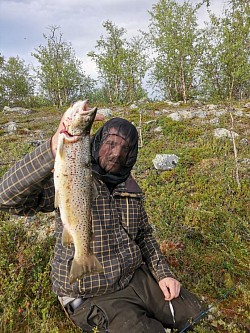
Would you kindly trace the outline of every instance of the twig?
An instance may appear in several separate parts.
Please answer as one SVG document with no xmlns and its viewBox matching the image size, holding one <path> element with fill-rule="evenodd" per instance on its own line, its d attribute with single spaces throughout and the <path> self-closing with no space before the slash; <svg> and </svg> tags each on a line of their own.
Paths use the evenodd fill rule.
<svg viewBox="0 0 250 333">
<path fill-rule="evenodd" d="M 139 126 L 137 127 L 138 129 L 140 142 L 139 147 L 142 148 L 143 146 L 142 130 L 142 110 L 140 110 L 139 113 L 140 115 Z"/>
<path fill-rule="evenodd" d="M 231 127 L 230 132 L 233 144 L 234 153 L 235 165 L 235 175 L 237 184 L 239 189 L 241 188 L 241 186 L 239 178 L 239 167 L 237 151 L 235 140 L 235 137 L 233 133 L 234 127 L 234 119 L 231 111 L 230 110 L 232 108 L 229 108 L 229 113 L 231 118 Z"/>
</svg>

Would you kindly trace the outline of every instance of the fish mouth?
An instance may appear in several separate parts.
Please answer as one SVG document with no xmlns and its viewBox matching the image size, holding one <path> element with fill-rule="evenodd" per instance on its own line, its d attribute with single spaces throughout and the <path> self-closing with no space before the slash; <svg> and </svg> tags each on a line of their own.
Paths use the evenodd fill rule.
<svg viewBox="0 0 250 333">
<path fill-rule="evenodd" d="M 67 131 L 65 124 L 63 122 L 64 129 L 62 129 L 59 133 L 64 135 L 65 139 L 72 143 L 77 141 L 82 137 L 82 133 L 75 133 L 73 134 Z"/>
<path fill-rule="evenodd" d="M 66 130 L 66 127 L 64 123 L 63 122 L 64 130 L 63 128 L 60 132 L 60 134 L 65 134 L 66 136 L 71 138 L 75 136 L 79 136 L 77 135 L 73 135 Z"/>
<path fill-rule="evenodd" d="M 65 113 L 63 124 L 63 128 L 61 129 L 60 134 L 64 134 L 66 138 L 68 138 L 72 143 L 72 138 L 77 137 L 75 138 L 80 137 L 85 134 L 89 134 L 97 112 L 97 108 L 95 106 L 94 108 L 89 110 L 88 107 L 88 100 L 84 101 L 79 101 L 72 105 Z"/>
</svg>

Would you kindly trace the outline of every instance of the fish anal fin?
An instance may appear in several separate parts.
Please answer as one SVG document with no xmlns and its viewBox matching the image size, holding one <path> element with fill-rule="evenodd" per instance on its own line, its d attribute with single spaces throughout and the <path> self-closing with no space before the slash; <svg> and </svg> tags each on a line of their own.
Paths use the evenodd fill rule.
<svg viewBox="0 0 250 333">
<path fill-rule="evenodd" d="M 62 245 L 65 246 L 69 245 L 73 243 L 73 239 L 72 237 L 66 228 L 63 228 L 62 237 Z"/>
<path fill-rule="evenodd" d="M 84 277 L 84 276 L 103 272 L 103 268 L 96 256 L 93 254 L 89 254 L 88 256 L 84 256 L 80 262 L 75 259 L 73 260 L 70 272 L 70 278 L 69 276 L 70 284 L 71 284 L 75 282 L 79 279 Z"/>
</svg>

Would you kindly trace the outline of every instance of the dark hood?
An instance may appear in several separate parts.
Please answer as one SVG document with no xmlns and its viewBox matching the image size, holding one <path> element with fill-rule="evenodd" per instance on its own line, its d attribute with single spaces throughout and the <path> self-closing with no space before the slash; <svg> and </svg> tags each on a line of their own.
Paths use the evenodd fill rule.
<svg viewBox="0 0 250 333">
<path fill-rule="evenodd" d="M 118 117 L 110 120 L 105 123 L 97 132 L 92 138 L 91 143 L 91 156 L 93 172 L 96 177 L 100 179 L 106 183 L 116 185 L 125 181 L 129 177 L 131 170 L 136 162 L 138 151 L 138 133 L 134 125 L 127 120 Z M 129 150 L 126 162 L 119 174 L 106 173 L 100 166 L 98 161 L 99 157 L 99 150 L 102 143 L 109 135 L 110 128 L 115 128 L 117 131 L 117 135 L 123 138 L 127 142 L 129 146 Z"/>
</svg>

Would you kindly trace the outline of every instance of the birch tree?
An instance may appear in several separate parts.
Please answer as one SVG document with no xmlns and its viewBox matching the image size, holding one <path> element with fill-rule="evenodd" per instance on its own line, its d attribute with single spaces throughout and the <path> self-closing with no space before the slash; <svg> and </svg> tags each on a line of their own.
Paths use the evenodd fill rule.
<svg viewBox="0 0 250 333">
<path fill-rule="evenodd" d="M 154 48 L 156 54 L 152 62 L 151 83 L 160 91 L 162 96 L 176 101 L 181 99 L 185 102 L 195 94 L 197 84 L 196 79 L 197 75 L 196 71 L 197 65 L 203 50 L 202 44 L 199 43 L 200 35 L 200 31 L 198 28 L 197 18 L 196 14 L 199 9 L 206 1 L 201 2 L 194 7 L 188 1 L 184 1 L 183 5 L 179 5 L 175 0 L 161 0 L 153 6 L 150 12 L 149 37 L 150 43 Z"/>
<path fill-rule="evenodd" d="M 89 57 L 95 62 L 98 70 L 99 80 L 107 100 L 112 103 L 119 103 L 124 104 L 140 98 L 145 95 L 145 93 L 142 87 L 142 81 L 145 75 L 147 68 L 147 64 L 145 51 L 143 41 L 141 37 L 135 37 L 129 42 L 125 39 L 126 31 L 124 28 L 120 28 L 110 21 L 105 21 L 103 26 L 106 30 L 106 36 L 101 36 L 96 45 L 96 51 L 92 51 L 88 53 Z"/>
<path fill-rule="evenodd" d="M 208 97 L 221 100 L 228 99 L 233 99 L 237 100 L 249 98 L 250 84 L 250 7 L 248 1 L 242 0 L 232 0 L 227 3 L 227 7 L 224 11 L 222 17 L 217 18 L 214 14 L 210 13 L 211 24 L 205 29 L 203 34 L 205 49 L 201 63 L 201 87 L 203 92 L 207 91 Z"/>
<path fill-rule="evenodd" d="M 0 57 L 0 69 L 1 67 L 0 76 L 0 101 L 1 105 L 16 106 L 24 106 L 29 105 L 30 99 L 33 95 L 34 91 L 34 80 L 30 72 L 30 67 L 22 60 L 18 57 L 11 57 L 6 61 L 4 57 Z"/>
<path fill-rule="evenodd" d="M 34 50 L 37 51 L 32 54 L 38 61 L 40 65 L 36 70 L 37 76 L 40 82 L 41 94 L 50 101 L 53 105 L 57 105 L 59 107 L 69 103 L 73 99 L 79 98 L 83 93 L 86 95 L 88 91 L 93 86 L 93 82 L 90 78 L 86 76 L 83 70 L 81 61 L 76 58 L 75 53 L 70 43 L 63 40 L 63 35 L 58 29 L 58 27 L 49 27 L 50 33 L 49 35 L 43 34 L 46 41 L 46 45 L 41 45 Z"/>
</svg>

